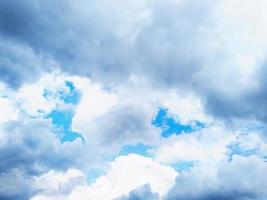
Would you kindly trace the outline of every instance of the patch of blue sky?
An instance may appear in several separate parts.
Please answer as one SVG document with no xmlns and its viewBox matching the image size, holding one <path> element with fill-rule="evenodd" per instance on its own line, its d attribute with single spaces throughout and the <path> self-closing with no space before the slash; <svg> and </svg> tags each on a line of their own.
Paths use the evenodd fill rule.
<svg viewBox="0 0 267 200">
<path fill-rule="evenodd" d="M 87 173 L 87 181 L 89 185 L 95 182 L 97 178 L 98 178 L 106 174 L 105 170 L 100 168 L 96 168 L 89 170 Z"/>
<path fill-rule="evenodd" d="M 169 115 L 168 110 L 169 109 L 161 108 L 158 112 L 155 118 L 152 122 L 153 125 L 162 129 L 162 131 L 161 136 L 165 138 L 169 137 L 174 134 L 178 135 L 184 133 L 191 133 L 206 127 L 206 124 L 196 120 L 193 120 L 189 123 L 191 124 L 182 124 L 178 121 Z"/>
<path fill-rule="evenodd" d="M 73 141 L 77 138 L 81 138 L 83 141 L 83 138 L 81 134 L 74 132 L 71 129 L 72 120 L 73 116 L 73 112 L 68 110 L 62 110 L 64 111 L 58 110 L 53 110 L 52 112 L 48 114 L 47 118 L 49 118 L 52 120 L 52 124 L 56 127 L 55 128 L 54 132 L 58 135 L 61 140 L 61 142 Z"/>
<path fill-rule="evenodd" d="M 234 155 L 238 155 L 246 157 L 257 154 L 259 150 L 258 148 L 250 148 L 252 149 L 246 148 L 242 148 L 238 143 L 234 143 L 227 146 L 228 150 L 229 161 L 231 161 Z"/>
<path fill-rule="evenodd" d="M 43 97 L 45 97 L 47 99 L 51 98 L 53 96 L 53 92 L 51 90 L 45 89 L 44 88 Z"/>
<path fill-rule="evenodd" d="M 44 90 L 43 95 L 46 99 L 54 98 L 58 97 L 61 100 L 66 104 L 72 104 L 76 105 L 79 101 L 81 96 L 80 92 L 75 88 L 74 84 L 70 81 L 65 81 L 64 88 L 65 86 L 66 90 L 51 91 L 52 90 L 46 89 Z"/>
<path fill-rule="evenodd" d="M 190 170 L 191 168 L 198 164 L 198 162 L 196 161 L 180 161 L 178 162 L 177 162 L 171 165 L 171 167 L 173 167 L 176 171 L 181 173 L 181 172 Z"/>
<path fill-rule="evenodd" d="M 131 145 L 127 145 L 123 146 L 119 153 L 119 155 L 126 155 L 133 154 L 137 154 L 148 157 L 150 156 L 150 154 L 149 150 L 153 149 L 152 148 L 151 146 L 146 145 L 139 143 L 140 144 Z"/>
<path fill-rule="evenodd" d="M 61 92 L 60 90 L 59 94 L 60 92 L 60 99 L 64 101 L 64 103 L 69 104 L 77 104 L 79 102 L 81 94 L 80 93 L 75 87 L 73 83 L 71 81 L 67 81 L 66 80 L 65 85 L 69 90 L 69 92 L 67 93 Z"/>
</svg>

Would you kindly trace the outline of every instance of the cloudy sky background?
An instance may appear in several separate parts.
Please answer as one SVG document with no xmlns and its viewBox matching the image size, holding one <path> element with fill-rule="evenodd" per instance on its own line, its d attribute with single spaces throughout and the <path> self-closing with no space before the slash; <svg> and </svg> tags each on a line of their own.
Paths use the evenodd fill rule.
<svg viewBox="0 0 267 200">
<path fill-rule="evenodd" d="M 107 0 L 26 0 L 0 0 L 0 199 L 9 200 L 267 200 L 267 194 L 267 66 L 267 17 L 266 13 L 267 1 L 263 0 Z"/>
</svg>

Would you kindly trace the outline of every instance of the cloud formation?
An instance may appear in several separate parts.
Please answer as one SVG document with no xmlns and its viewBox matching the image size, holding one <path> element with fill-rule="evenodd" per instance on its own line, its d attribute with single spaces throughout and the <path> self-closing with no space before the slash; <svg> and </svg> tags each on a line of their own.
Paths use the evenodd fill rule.
<svg viewBox="0 0 267 200">
<path fill-rule="evenodd" d="M 242 199 L 261 200 L 266 199 L 266 169 L 267 147 L 266 127 L 267 123 L 266 67 L 267 33 L 266 0 L 222 0 L 218 1 L 206 0 L 202 1 L 184 0 L 89 0 L 46 1 L 36 0 L 0 0 L 0 199 L 67 200 L 77 199 L 118 200 L 145 199 L 169 200 L 176 199 L 198 200 L 219 199 Z M 166 116 L 160 126 L 154 123 L 160 110 L 166 110 Z M 164 137 L 163 131 L 172 130 L 168 137 Z M 201 128 L 191 128 L 197 123 L 201 124 Z M 183 127 L 179 129 L 174 125 Z"/>
<path fill-rule="evenodd" d="M 266 186 L 266 178 L 263 172 L 266 170 L 266 163 L 259 159 L 254 157 L 246 158 L 237 156 L 230 162 L 224 161 L 219 165 L 218 170 L 212 171 L 211 170 L 207 171 L 205 169 L 197 168 L 189 172 L 183 174 L 177 177 L 176 181 L 176 185 L 172 188 L 166 198 L 167 200 L 178 199 L 186 199 L 190 200 L 197 199 L 205 200 L 212 199 L 223 199 L 228 200 L 233 199 L 237 200 L 242 199 L 255 199 L 260 200 L 266 198 L 266 192 L 264 189 Z"/>
<path fill-rule="evenodd" d="M 53 1 L 30 1 L 26 3 L 19 0 L 14 1 L 1 1 L 1 45 L 3 50 L 1 69 L 2 80 L 6 82 L 13 87 L 18 87 L 25 81 L 33 80 L 44 70 L 51 69 L 51 62 L 60 67 L 63 71 L 73 74 L 84 75 L 107 84 L 118 84 L 134 74 L 143 77 L 158 87 L 186 87 L 200 93 L 207 106 L 207 110 L 217 117 L 227 119 L 244 118 L 255 118 L 266 122 L 266 116 L 261 110 L 266 107 L 264 91 L 266 85 L 264 79 L 266 41 L 265 36 L 266 30 L 264 26 L 266 19 L 262 14 L 261 8 L 265 6 L 265 2 L 261 0 L 254 2 L 247 1 L 244 3 L 240 1 L 232 2 L 227 0 L 215 2 L 207 0 L 203 2 L 170 0 L 166 1 L 130 1 L 126 3 L 122 1 L 93 1 L 85 0 L 78 3 L 74 1 L 59 1 L 55 7 Z M 24 72 L 18 71 L 22 65 Z M 252 102 L 257 102 L 257 107 L 253 106 Z M 64 16 L 58 10 L 64 10 Z M 249 21 L 245 24 L 241 22 Z M 41 61 L 45 58 L 45 62 Z"/>
</svg>

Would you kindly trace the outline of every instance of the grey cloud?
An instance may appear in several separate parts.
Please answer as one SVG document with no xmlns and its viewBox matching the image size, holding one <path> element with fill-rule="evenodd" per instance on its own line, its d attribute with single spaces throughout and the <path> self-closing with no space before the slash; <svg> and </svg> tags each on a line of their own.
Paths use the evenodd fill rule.
<svg viewBox="0 0 267 200">
<path fill-rule="evenodd" d="M 229 82 L 225 82 L 224 85 L 225 88 L 220 88 L 220 86 L 215 86 L 210 89 L 206 89 L 205 87 L 200 89 L 203 94 L 202 95 L 206 102 L 206 109 L 208 113 L 218 118 L 233 122 L 235 119 L 258 120 L 266 124 L 267 120 L 266 110 L 267 108 L 266 82 L 267 71 L 264 63 L 260 63 L 259 66 L 255 66 L 256 72 L 254 76 L 254 84 L 258 86 L 255 88 L 249 86 L 244 89 L 244 86 L 236 84 Z M 235 77 L 236 80 L 243 78 L 241 77 Z"/>
<path fill-rule="evenodd" d="M 117 200 L 159 200 L 159 197 L 157 193 L 154 193 L 152 192 L 149 184 L 146 184 L 130 191 L 128 195 L 125 195 L 121 197 L 116 199 Z"/>
<path fill-rule="evenodd" d="M 84 136 L 88 147 L 92 147 L 96 145 L 97 150 L 95 150 L 96 153 L 105 152 L 103 153 L 108 154 L 112 153 L 112 155 L 116 154 L 122 146 L 132 144 L 136 144 L 140 143 L 150 145 L 155 145 L 159 140 L 160 135 L 160 131 L 154 127 L 151 123 L 151 119 L 153 114 L 148 106 L 140 105 L 128 105 L 128 104 L 115 107 L 105 114 L 97 118 L 93 122 L 86 123 L 87 127 L 83 130 Z"/>
<path fill-rule="evenodd" d="M 229 47 L 220 41 L 218 34 L 213 28 L 217 25 L 212 13 L 217 4 L 210 0 L 206 1 L 179 1 L 179 3 L 170 0 L 162 1 L 158 0 L 139 6 L 132 1 L 84 0 L 80 1 L 62 0 L 55 1 L 51 0 L 44 1 L 38 0 L 0 0 L 0 80 L 5 82 L 14 88 L 20 87 L 24 82 L 35 81 L 44 70 L 51 70 L 46 62 L 52 62 L 57 63 L 53 67 L 59 66 L 63 72 L 85 76 L 106 84 L 123 84 L 132 73 L 149 81 L 153 87 L 164 90 L 169 87 L 174 88 L 184 87 L 188 90 L 193 90 L 201 96 L 206 106 L 207 112 L 216 117 L 229 121 L 233 119 L 256 119 L 267 123 L 266 63 L 257 63 L 254 67 L 257 72 L 253 77 L 253 82 L 257 87 L 244 86 L 242 70 L 233 64 L 225 63 Z M 82 151 L 76 149 L 79 144 L 60 144 L 50 131 L 51 127 L 44 121 L 32 120 L 24 122 L 11 122 L 5 125 L 5 139 L 0 144 L 0 199 L 26 199 L 33 193 L 30 183 L 32 178 L 50 169 L 64 170 L 71 166 L 83 166 L 80 162 L 86 156 L 75 154 Z M 221 164 L 219 171 L 215 178 L 197 171 L 192 171 L 177 177 L 176 185 L 169 193 L 166 199 L 171 200 L 214 200 L 225 200 L 266 199 L 267 195 L 263 188 L 267 188 L 266 163 L 253 158 L 246 158 L 249 160 L 235 159 L 230 163 L 226 162 Z M 97 120 L 95 132 L 96 137 L 90 139 L 90 132 L 87 139 L 96 143 L 97 148 L 102 147 L 101 152 L 107 145 L 109 150 L 113 147 L 117 149 L 123 144 L 136 142 L 149 143 L 157 139 L 148 114 L 147 110 L 137 106 L 122 106 L 111 111 Z M 147 185 L 131 192 L 125 199 L 142 198 L 157 199 L 157 195 L 153 194 Z M 218 42 L 221 47 L 208 49 Z M 89 146 L 86 153 L 94 151 L 93 147 Z M 96 157 L 94 153 L 88 156 Z M 228 37 L 222 33 L 221 37 Z"/>
<path fill-rule="evenodd" d="M 72 165 L 70 164 L 76 161 L 75 157 L 77 152 L 71 151 L 78 148 L 83 143 L 78 140 L 72 143 L 65 143 L 61 144 L 58 138 L 50 131 L 53 128 L 49 126 L 49 121 L 43 120 L 23 120 L 21 121 L 10 122 L 5 125 L 4 132 L 6 132 L 4 136 L 4 140 L 1 144 L 0 148 L 1 154 L 0 153 L 1 161 L 0 169 L 2 173 L 3 172 L 11 168 L 23 168 L 27 173 L 32 174 L 36 174 L 40 171 L 52 168 L 64 169 Z M 65 150 L 72 152 L 67 154 L 66 154 Z"/>
<path fill-rule="evenodd" d="M 153 83 L 159 85 L 157 86 L 165 85 L 173 87 L 179 87 L 179 85 L 189 85 L 194 84 L 194 74 L 203 66 L 203 60 L 201 59 L 199 50 L 201 43 L 201 28 L 205 27 L 209 18 L 210 11 L 213 6 L 211 1 L 200 2 L 192 1 L 188 1 L 175 4 L 175 1 L 155 1 L 156 3 L 151 6 L 151 19 L 149 23 L 144 26 L 136 37 L 135 46 L 137 60 L 139 60 L 141 64 L 138 69 L 141 75 L 144 74 L 152 79 Z"/>
<path fill-rule="evenodd" d="M 4 0 L 1 3 L 1 8 L 0 33 L 5 37 L 31 47 L 33 51 L 49 57 L 59 63 L 64 71 L 76 74 L 92 76 L 92 73 L 101 78 L 101 72 L 106 71 L 114 76 L 124 77 L 123 70 L 116 62 L 119 48 L 122 55 L 121 49 L 122 43 L 115 37 L 114 33 L 120 22 L 120 15 L 115 13 L 122 11 L 122 9 L 116 10 L 118 8 L 107 1 L 82 1 L 78 3 L 74 1 L 57 1 L 57 4 L 53 1 L 29 1 L 26 2 L 18 0 L 12 2 Z M 105 78 L 109 77 L 104 72 Z"/>
<path fill-rule="evenodd" d="M 18 169 L 11 169 L 10 171 L 6 172 L 5 173 L 1 172 L 0 177 L 0 199 L 9 200 L 14 200 L 19 199 L 24 200 L 28 200 L 30 196 L 34 194 L 35 192 L 34 188 L 32 186 L 33 180 L 34 182 L 34 177 L 28 175 L 23 172 L 22 170 Z"/>
<path fill-rule="evenodd" d="M 177 177 L 176 181 L 176 185 L 170 190 L 166 198 L 168 200 L 184 200 L 182 199 L 191 200 L 211 200 L 215 199 L 224 200 L 261 200 L 266 198 L 267 194 L 264 188 L 266 188 L 267 177 L 264 171 L 266 171 L 267 167 L 266 163 L 262 160 L 258 158 L 254 157 L 250 157 L 246 158 L 237 156 L 231 162 L 225 161 L 220 164 L 217 172 L 214 177 L 211 171 L 204 172 L 200 169 L 195 169 L 189 172 L 184 173 Z"/>
<path fill-rule="evenodd" d="M 61 144 L 58 138 L 50 131 L 51 129 L 50 124 L 48 120 L 34 119 L 29 120 L 25 116 L 24 120 L 9 122 L 1 127 L 2 129 L 0 133 L 1 135 L 0 152 L 0 185 L 1 183 L 0 195 L 1 199 L 28 199 L 27 197 L 34 194 L 35 190 L 32 184 L 33 184 L 34 177 L 38 176 L 52 169 L 55 170 L 65 170 L 71 167 L 80 167 L 83 165 L 78 162 L 78 155 L 80 154 L 82 146 L 82 142 L 76 141 L 72 143 L 67 143 Z"/>
<path fill-rule="evenodd" d="M 26 3 L 20 0 L 11 1 L 2 0 L 0 28 L 2 35 L 29 46 L 36 52 L 50 56 L 61 64 L 63 71 L 90 76 L 94 79 L 106 82 L 115 82 L 127 78 L 129 74 L 135 73 L 149 77 L 155 83 L 160 82 L 168 85 L 179 82 L 191 82 L 191 78 L 195 70 L 200 66 L 198 53 L 195 47 L 199 45 L 199 29 L 204 23 L 210 7 L 209 3 L 196 3 L 191 1 L 177 5 L 172 1 L 149 3 L 139 3 L 140 5 L 129 2 L 129 4 L 133 4 L 133 8 L 129 8 L 126 4 L 121 1 L 111 3 L 107 1 L 82 1 L 78 3 L 74 1 L 58 1 L 55 7 L 54 1 L 30 1 Z M 132 24 L 127 21 L 132 19 L 139 21 L 138 16 L 145 12 L 150 14 L 139 22 L 133 22 Z"/>
<path fill-rule="evenodd" d="M 0 80 L 6 82 L 10 86 L 15 89 L 19 87 L 24 82 L 32 82 L 38 79 L 38 77 L 41 73 L 41 66 L 45 71 L 45 66 L 42 60 L 41 56 L 37 55 L 30 47 L 26 45 L 22 45 L 13 41 L 6 40 L 2 37 L 0 37 L 0 75 Z"/>
<path fill-rule="evenodd" d="M 135 3 L 137 1 L 108 1 L 104 0 L 98 1 L 93 0 L 75 1 L 29 1 L 16 0 L 14 1 L 2 0 L 0 11 L 0 25 L 1 43 L 5 40 L 12 40 L 20 44 L 25 45 L 37 54 L 54 60 L 64 72 L 86 76 L 109 85 L 120 84 L 132 74 L 145 78 L 156 88 L 183 88 L 194 91 L 201 96 L 208 112 L 215 117 L 229 121 L 233 119 L 254 119 L 266 122 L 266 112 L 265 77 L 261 75 L 266 73 L 265 66 L 258 62 L 253 68 L 262 69 L 263 73 L 256 74 L 253 78 L 253 83 L 260 86 L 255 89 L 248 84 L 246 89 L 244 85 L 242 69 L 234 63 L 226 63 L 227 59 L 235 56 L 228 52 L 229 47 L 221 38 L 227 37 L 234 47 L 240 43 L 231 35 L 225 35 L 218 27 L 231 33 L 231 25 L 223 24 L 217 19 L 218 15 L 214 15 L 215 10 L 220 13 L 218 6 L 222 1 L 181 1 L 177 2 L 172 0 Z M 4 57 L 17 58 L 16 52 L 10 52 L 15 55 L 1 54 L 1 79 L 16 87 L 26 80 L 38 76 L 38 72 L 43 70 L 34 60 L 30 62 L 19 59 L 11 59 L 8 63 Z M 31 72 L 33 68 L 34 77 Z M 249 44 L 244 47 L 249 48 Z"/>
</svg>

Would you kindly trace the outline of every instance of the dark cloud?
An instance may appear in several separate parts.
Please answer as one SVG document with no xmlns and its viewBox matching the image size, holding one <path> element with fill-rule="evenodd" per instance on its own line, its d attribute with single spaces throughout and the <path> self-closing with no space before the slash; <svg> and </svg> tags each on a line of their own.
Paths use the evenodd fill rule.
<svg viewBox="0 0 267 200">
<path fill-rule="evenodd" d="M 138 3 L 134 0 L 127 1 L 89 0 L 76 1 L 30 0 L 0 0 L 0 80 L 16 89 L 26 82 L 34 82 L 44 71 L 59 67 L 64 72 L 72 74 L 86 76 L 108 85 L 122 84 L 133 74 L 146 80 L 154 87 L 163 91 L 167 88 L 184 88 L 197 92 L 205 103 L 206 111 L 215 117 L 228 121 L 236 119 L 254 119 L 267 123 L 267 76 L 266 63 L 260 61 L 250 67 L 255 68 L 255 73 L 250 77 L 243 73 L 248 69 L 230 59 L 240 52 L 229 53 L 228 50 L 239 44 L 234 36 L 222 33 L 215 28 L 222 26 L 224 31 L 232 32 L 232 28 L 219 23 L 213 12 L 218 4 L 211 1 L 162 1 L 158 0 L 146 3 Z M 86 147 L 87 155 L 79 155 L 83 146 L 79 141 L 61 144 L 58 138 L 51 132 L 52 128 L 47 120 L 26 119 L 10 122 L 1 127 L 0 158 L 0 199 L 28 199 L 37 192 L 32 183 L 34 178 L 52 169 L 65 170 L 71 167 L 83 168 L 86 156 L 93 160 L 99 152 L 119 149 L 121 144 L 136 143 L 150 144 L 158 139 L 151 124 L 151 117 L 148 110 L 139 106 L 126 105 L 116 108 L 99 118 L 92 129 L 88 130 L 87 142 L 91 145 Z M 214 176 L 207 172 L 203 174 L 201 170 L 195 170 L 183 173 L 177 177 L 175 185 L 169 192 L 165 200 L 262 200 L 267 198 L 266 187 L 266 163 L 255 158 L 248 157 L 246 160 L 239 158 L 232 161 L 222 163 Z M 132 191 L 127 195 L 120 200 L 159 199 L 158 195 L 152 192 L 148 184 Z M 250 45 L 246 44 L 240 48 L 250 49 Z M 227 46 L 225 42 L 228 38 L 231 45 Z M 243 33 L 238 31 L 237 37 Z M 94 138 L 89 137 L 94 134 Z"/>
<path fill-rule="evenodd" d="M 49 121 L 36 119 L 26 120 L 10 122 L 3 126 L 1 131 L 0 156 L 0 185 L 1 183 L 0 195 L 1 199 L 25 199 L 35 191 L 33 184 L 34 177 L 38 176 L 52 169 L 57 170 L 65 170 L 73 166 L 81 166 L 81 163 L 77 164 L 77 155 L 80 154 L 81 142 L 77 142 L 60 144 L 59 140 L 50 130 Z"/>
<path fill-rule="evenodd" d="M 157 193 L 154 193 L 152 192 L 149 184 L 146 184 L 130 191 L 128 195 L 125 195 L 121 197 L 116 199 L 117 200 L 159 200 L 159 197 Z"/>
<path fill-rule="evenodd" d="M 176 178 L 176 184 L 169 192 L 165 200 L 211 200 L 215 199 L 222 200 L 261 200 L 266 198 L 267 194 L 265 190 L 267 177 L 263 174 L 267 167 L 266 163 L 262 160 L 258 158 L 254 157 L 242 157 L 236 156 L 231 162 L 227 161 L 223 161 L 219 166 L 216 173 L 206 168 L 207 171 L 204 171 L 199 168 L 194 169 L 191 171 L 183 173 Z"/>
<path fill-rule="evenodd" d="M 112 155 L 117 154 L 120 149 L 125 145 L 143 143 L 141 144 L 156 145 L 159 141 L 160 135 L 160 131 L 151 124 L 151 120 L 153 116 L 153 114 L 150 107 L 142 105 L 136 104 L 127 104 L 125 105 L 115 106 L 106 113 L 98 117 L 92 121 L 84 121 L 80 126 L 77 120 L 77 127 L 81 126 L 82 127 L 79 131 L 84 133 L 83 135 L 85 140 L 89 147 L 96 147 L 95 153 L 99 153 L 103 151 L 106 154 L 110 154 Z"/>
<path fill-rule="evenodd" d="M 62 70 L 69 73 L 88 76 L 95 80 L 110 84 L 120 83 L 131 74 L 136 74 L 147 79 L 158 89 L 166 86 L 175 88 L 184 87 L 198 92 L 206 103 L 207 111 L 213 115 L 227 120 L 238 118 L 254 118 L 266 121 L 266 115 L 262 112 L 266 110 L 265 77 L 260 75 L 255 76 L 253 83 L 261 86 L 257 89 L 249 88 L 242 92 L 244 86 L 238 81 L 245 79 L 242 75 L 242 68 L 230 67 L 231 63 L 224 61 L 232 57 L 227 51 L 228 46 L 215 35 L 222 34 L 215 29 L 221 25 L 215 23 L 213 18 L 219 2 L 206 1 L 199 3 L 192 1 L 182 1 L 178 3 L 174 1 L 156 1 L 152 3 L 135 3 L 130 0 L 131 8 L 121 1 L 112 2 L 103 0 L 98 2 L 94 0 L 77 2 L 73 1 L 45 1 L 26 1 L 18 0 L 12 1 L 2 0 L 0 10 L 0 28 L 1 40 L 12 41 L 17 48 L 5 51 L 10 44 L 1 45 L 1 79 L 14 87 L 19 87 L 24 81 L 36 78 L 44 68 L 37 59 L 41 56 L 52 59 L 60 66 Z M 213 49 L 209 47 L 215 43 L 220 45 Z M 222 24 L 228 30 L 228 24 Z"/>
<path fill-rule="evenodd" d="M 18 199 L 23 200 L 27 200 L 36 192 L 34 188 L 33 189 L 32 184 L 34 181 L 34 177 L 30 176 L 26 174 L 21 170 L 17 169 L 11 169 L 10 171 L 6 172 L 5 173 L 1 172 L 0 177 L 0 199 L 7 200 L 14 200 Z"/>
<path fill-rule="evenodd" d="M 223 119 L 229 120 L 237 118 L 245 119 L 252 118 L 266 122 L 266 109 L 265 78 L 259 74 L 255 75 L 252 82 L 259 85 L 259 89 L 251 88 L 249 82 L 242 82 L 246 78 L 243 73 L 242 64 L 231 63 L 231 58 L 236 56 L 228 52 L 228 45 L 222 38 L 227 36 L 227 40 L 234 47 L 239 45 L 240 41 L 231 34 L 226 34 L 231 27 L 231 22 L 224 23 L 220 15 L 215 15 L 214 11 L 223 12 L 219 8 L 221 1 L 215 3 L 209 0 L 205 1 L 164 1 L 142 2 L 130 1 L 126 3 L 122 1 L 106 1 L 84 0 L 78 3 L 70 0 L 66 1 L 28 1 L 17 0 L 13 1 L 2 0 L 0 10 L 1 57 L 0 74 L 1 80 L 14 87 L 19 87 L 23 82 L 36 78 L 45 67 L 37 61 L 40 56 L 54 60 L 64 72 L 90 77 L 94 80 L 109 84 L 121 84 L 133 73 L 148 80 L 154 86 L 158 88 L 166 87 L 179 88 L 184 87 L 188 90 L 194 90 L 201 96 L 206 104 L 207 111 L 214 116 Z M 6 50 L 5 41 L 12 41 L 18 48 Z M 251 44 L 247 44 L 244 51 L 249 48 Z M 226 33 L 220 30 L 222 25 Z M 23 54 L 20 49 L 26 49 Z M 253 66 L 256 70 L 260 66 Z M 242 36 L 242 31 L 238 32 Z M 247 90 L 243 88 L 247 85 Z"/>
<path fill-rule="evenodd" d="M 21 86 L 25 82 L 32 82 L 39 79 L 38 78 L 41 73 L 41 68 L 46 69 L 41 57 L 36 54 L 32 50 L 29 46 L 25 45 L 21 45 L 13 41 L 6 40 L 6 42 L 4 37 L 0 37 L 0 75 L 0 80 L 4 81 L 10 86 L 15 89 Z"/>
<path fill-rule="evenodd" d="M 27 45 L 39 54 L 49 56 L 58 62 L 63 70 L 74 74 L 87 75 L 97 80 L 110 83 L 127 78 L 129 74 L 135 73 L 147 77 L 151 77 L 152 82 L 157 83 L 171 85 L 175 83 L 190 82 L 194 71 L 200 66 L 198 53 L 195 47 L 199 45 L 199 30 L 207 18 L 209 7 L 207 3 L 196 4 L 191 1 L 178 5 L 171 1 L 151 3 L 139 3 L 140 5 L 130 2 L 134 7 L 130 9 L 126 4 L 120 1 L 111 3 L 104 0 L 97 2 L 93 0 L 76 3 L 75 1 L 58 1 L 55 7 L 54 1 L 30 1 L 26 3 L 21 0 L 12 1 L 2 0 L 1 7 L 0 33 L 5 37 Z M 138 23 L 138 17 L 145 12 L 151 13 Z M 134 18 L 137 22 L 129 23 L 130 18 Z"/>
<path fill-rule="evenodd" d="M 52 168 L 57 169 L 63 169 L 71 166 L 71 163 L 75 162 L 75 157 L 77 152 L 70 151 L 73 153 L 69 154 L 64 153 L 64 150 L 73 150 L 78 147 L 81 143 L 78 139 L 77 142 L 71 143 L 66 143 L 60 144 L 60 142 L 56 135 L 51 132 L 52 127 L 49 126 L 49 121 L 43 120 L 34 120 L 28 121 L 22 120 L 24 121 L 20 121 L 10 122 L 5 125 L 4 132 L 4 140 L 1 144 L 0 148 L 1 152 L 0 157 L 1 162 L 0 169 L 2 173 L 12 168 L 22 168 L 28 173 L 34 175 L 43 170 Z"/>
<path fill-rule="evenodd" d="M 2 40 L 10 39 L 22 44 L 27 45 L 36 53 L 49 57 L 59 63 L 63 71 L 81 75 L 95 76 L 99 78 L 98 72 L 106 71 L 114 77 L 118 76 L 124 78 L 123 69 L 118 64 L 117 55 L 122 54 L 126 55 L 121 49 L 122 43 L 113 34 L 119 24 L 117 10 L 111 10 L 116 8 L 116 6 L 104 1 L 102 3 L 108 4 L 105 6 L 114 6 L 109 9 L 103 5 L 99 5 L 96 1 L 83 1 L 78 3 L 74 1 L 57 1 L 56 6 L 54 1 L 29 1 L 26 3 L 20 0 L 12 1 L 1 0 L 0 34 L 4 37 Z M 14 73 L 20 73 L 18 67 Z M 121 59 L 125 60 L 124 56 L 120 56 Z M 105 78 L 109 78 L 104 72 Z"/>
<path fill-rule="evenodd" d="M 254 119 L 267 123 L 266 65 L 260 61 L 250 67 L 256 70 L 252 77 L 247 76 L 245 72 L 248 68 L 243 67 L 243 63 L 234 63 L 236 54 L 242 54 L 237 47 L 231 54 L 230 50 L 239 44 L 238 39 L 242 31 L 229 35 L 224 32 L 232 33 L 234 26 L 221 23 L 219 16 L 214 14 L 217 8 L 217 4 L 210 0 L 206 1 L 173 1 L 169 0 L 138 3 L 134 0 L 127 1 L 89 0 L 76 1 L 72 0 L 63 1 L 43 0 L 0 0 L 0 80 L 5 82 L 13 88 L 18 88 L 25 82 L 32 82 L 38 79 L 42 72 L 58 66 L 64 72 L 77 75 L 86 76 L 108 85 L 121 84 L 133 74 L 146 80 L 154 87 L 163 91 L 167 88 L 184 88 L 194 91 L 201 96 L 208 112 L 215 117 L 228 121 L 236 119 Z M 33 176 L 38 175 L 50 169 L 56 169 L 63 170 L 69 167 L 77 165 L 75 150 L 77 144 L 61 144 L 50 131 L 51 127 L 44 121 L 32 120 L 24 122 L 9 122 L 3 129 L 4 139 L 0 144 L 0 184 L 14 179 L 7 179 L 12 176 L 20 187 L 15 184 L 0 185 L 0 199 L 23 199 L 23 193 L 26 197 L 32 192 L 28 184 Z M 177 178 L 176 185 L 170 192 L 167 199 L 262 199 L 266 198 L 266 193 L 258 187 L 267 188 L 264 183 L 267 179 L 262 169 L 258 169 L 255 163 L 261 166 L 266 166 L 257 161 L 248 164 L 243 162 L 232 170 L 228 171 L 221 170 L 217 177 L 219 180 L 204 188 L 211 177 L 198 178 L 198 174 L 181 175 Z M 150 121 L 145 110 L 132 106 L 125 106 L 112 111 L 101 118 L 95 130 L 97 137 L 92 139 L 102 146 L 115 146 L 122 142 L 133 141 L 140 142 L 140 135 L 150 142 Z M 146 186 L 129 194 L 127 198 L 139 198 L 139 193 L 145 195 L 149 190 Z M 248 42 L 241 41 L 240 49 L 250 49 Z M 240 166 L 254 165 L 247 170 L 240 171 Z M 224 177 L 241 177 L 239 181 L 229 180 Z M 25 185 L 19 184 L 25 178 Z M 250 175 L 244 175 L 253 169 Z M 252 178 L 256 176 L 259 180 Z"/>
<path fill-rule="evenodd" d="M 59 10 L 69 13 L 68 8 L 68 1 L 64 4 L 62 1 L 58 1 L 56 6 L 52 4 L 52 1 L 27 1 L 26 3 L 21 0 L 17 0 L 10 2 L 6 0 L 2 0 L 0 9 L 1 15 L 0 26 L 1 34 L 6 37 L 16 41 L 30 46 L 34 50 L 38 52 L 48 53 L 49 52 L 53 53 L 60 49 L 59 43 L 61 43 L 64 37 L 59 37 L 60 31 L 63 31 L 67 29 L 64 15 L 60 14 Z M 65 33 L 61 32 L 63 34 Z"/>
<path fill-rule="evenodd" d="M 254 86 L 248 85 L 245 89 L 243 85 L 232 85 L 231 82 L 220 83 L 225 85 L 225 88 L 220 88 L 219 86 L 215 86 L 211 89 L 205 89 L 201 88 L 203 94 L 202 95 L 206 102 L 206 109 L 208 113 L 218 118 L 233 122 L 235 119 L 255 120 L 255 119 L 266 124 L 267 122 L 267 115 L 265 111 L 267 110 L 266 78 L 267 72 L 266 74 L 265 63 L 259 66 L 255 66 L 256 72 L 253 78 L 253 82 L 250 84 L 254 84 Z M 242 79 L 242 77 L 236 77 L 236 79 Z"/>
</svg>

